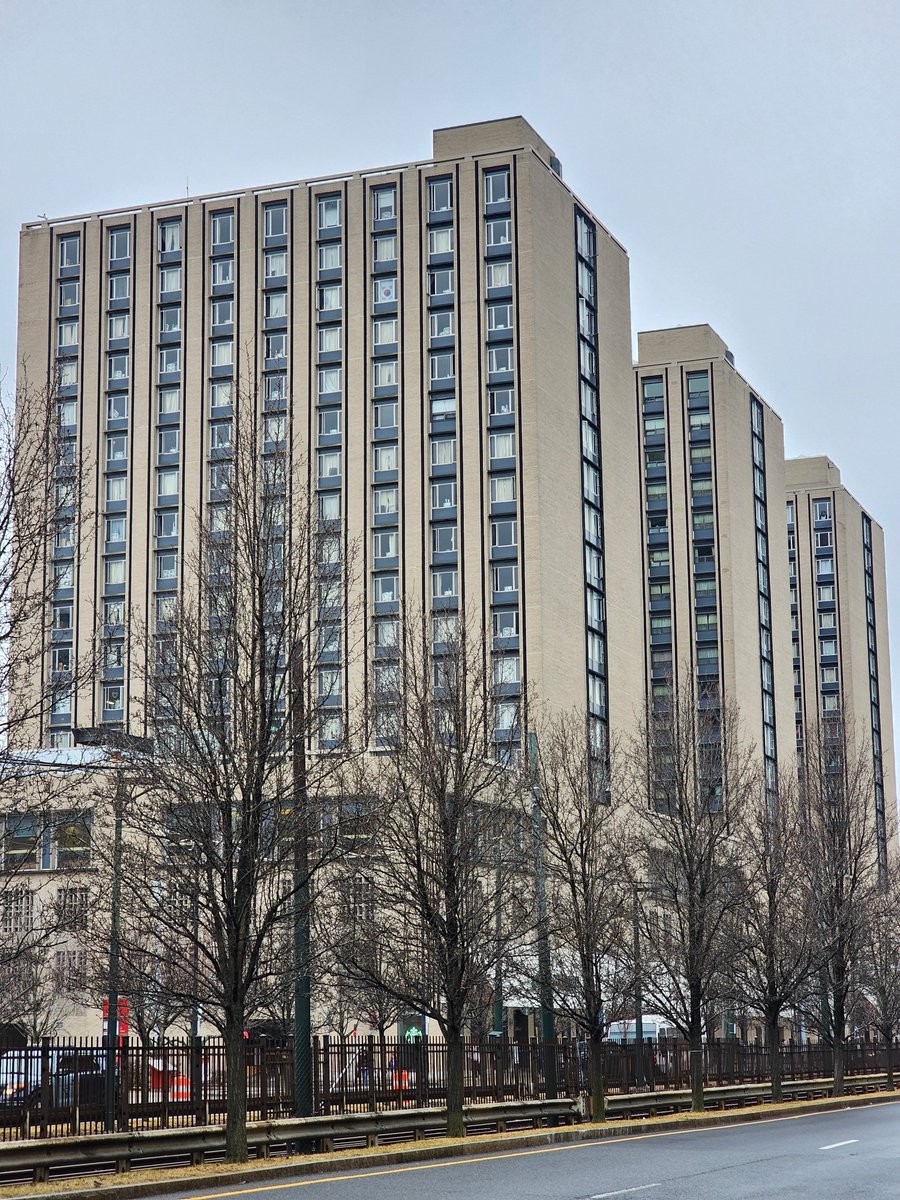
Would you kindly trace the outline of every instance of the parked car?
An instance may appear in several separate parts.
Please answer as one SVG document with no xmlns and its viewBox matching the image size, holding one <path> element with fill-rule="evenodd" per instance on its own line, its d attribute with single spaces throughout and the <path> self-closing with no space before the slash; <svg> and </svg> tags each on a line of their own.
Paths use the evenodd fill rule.
<svg viewBox="0 0 900 1200">
<path fill-rule="evenodd" d="M 49 1102 L 52 1107 L 67 1108 L 74 1103 L 77 1083 L 77 1096 L 79 1105 L 100 1105 L 103 1101 L 105 1090 L 105 1075 L 103 1063 L 90 1052 L 52 1048 L 49 1052 Z M 9 1051 L 0 1056 L 0 1107 L 38 1106 L 41 1102 L 41 1083 L 42 1057 L 40 1052 L 32 1050 L 26 1054 L 21 1051 Z"/>
</svg>

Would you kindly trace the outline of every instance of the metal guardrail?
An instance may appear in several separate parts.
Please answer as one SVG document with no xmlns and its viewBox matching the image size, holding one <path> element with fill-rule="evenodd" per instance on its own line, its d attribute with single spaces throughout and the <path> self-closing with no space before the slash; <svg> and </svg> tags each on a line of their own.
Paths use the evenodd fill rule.
<svg viewBox="0 0 900 1200">
<path fill-rule="evenodd" d="M 122 1173 L 147 1160 L 178 1159 L 200 1165 L 208 1155 L 222 1154 L 226 1144 L 222 1126 L 199 1126 L 16 1142 L 0 1144 L 0 1179 L 28 1172 L 33 1183 L 47 1182 L 53 1172 L 87 1176 L 103 1168 Z M 334 1148 L 335 1141 L 356 1141 L 372 1147 L 385 1141 L 419 1140 L 445 1132 L 447 1112 L 439 1107 L 253 1122 L 247 1128 L 249 1151 L 259 1159 L 267 1158 L 271 1150 L 293 1143 L 313 1144 L 326 1153 Z M 577 1099 L 571 1098 L 465 1106 L 464 1121 L 467 1132 L 493 1127 L 499 1133 L 513 1125 L 540 1128 L 545 1122 L 570 1124 L 582 1118 Z M 608 1118 L 637 1117 L 691 1109 L 691 1095 L 687 1090 L 612 1096 L 607 1099 Z M 708 1088 L 705 1092 L 706 1106 L 720 1108 L 769 1101 L 772 1093 L 768 1083 Z M 831 1095 L 832 1079 L 786 1082 L 783 1086 L 785 1100 Z M 844 1080 L 846 1094 L 884 1090 L 888 1080 L 884 1073 Z"/>
</svg>

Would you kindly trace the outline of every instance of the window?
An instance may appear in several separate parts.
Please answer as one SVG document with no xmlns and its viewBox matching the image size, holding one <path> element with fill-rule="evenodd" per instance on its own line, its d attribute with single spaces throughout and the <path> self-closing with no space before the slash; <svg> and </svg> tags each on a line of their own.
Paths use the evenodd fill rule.
<svg viewBox="0 0 900 1200">
<path fill-rule="evenodd" d="M 511 222 L 509 218 L 496 218 L 485 221 L 486 246 L 508 245 L 511 241 Z"/>
<path fill-rule="evenodd" d="M 431 466 L 451 466 L 456 464 L 456 438 L 444 438 L 431 441 Z"/>
<path fill-rule="evenodd" d="M 107 558 L 104 562 L 104 581 L 106 586 L 115 586 L 124 585 L 126 581 L 125 562 L 124 558 Z"/>
<path fill-rule="evenodd" d="M 318 268 L 320 272 L 340 269 L 342 262 L 342 245 L 340 241 L 332 241 L 319 246 L 318 249 Z"/>
<path fill-rule="evenodd" d="M 373 280 L 373 302 L 377 304 L 396 301 L 397 297 L 397 282 L 395 276 L 385 276 Z"/>
<path fill-rule="evenodd" d="M 104 712 L 119 711 L 123 709 L 123 686 L 120 684 L 104 684 L 102 687 L 102 707 Z"/>
<path fill-rule="evenodd" d="M 431 338 L 448 337 L 454 335 L 454 319 L 455 315 L 452 309 L 447 309 L 431 313 L 429 317 L 429 334 Z"/>
<path fill-rule="evenodd" d="M 398 464 L 398 448 L 396 444 L 382 446 L 375 446 L 373 453 L 374 470 L 377 472 L 388 471 L 396 471 Z"/>
<path fill-rule="evenodd" d="M 74 523 L 69 521 L 56 523 L 54 534 L 54 544 L 55 548 L 60 549 L 73 548 L 75 539 L 74 533 L 75 529 Z"/>
<path fill-rule="evenodd" d="M 448 295 L 454 293 L 454 271 L 449 268 L 444 269 L 434 269 L 428 271 L 428 292 L 429 296 Z"/>
<path fill-rule="evenodd" d="M 286 236 L 287 232 L 287 207 L 286 203 L 267 204 L 264 209 L 264 228 L 266 237 Z"/>
<path fill-rule="evenodd" d="M 514 476 L 495 476 L 490 478 L 490 497 L 491 503 L 511 503 L 516 501 L 516 482 Z"/>
<path fill-rule="evenodd" d="M 817 499 L 813 501 L 813 513 L 814 521 L 828 521 L 832 519 L 832 510 L 831 499 Z"/>
<path fill-rule="evenodd" d="M 181 287 L 182 271 L 180 266 L 165 266 L 160 268 L 159 275 L 159 287 L 160 293 L 172 293 L 181 291 Z"/>
<path fill-rule="evenodd" d="M 231 448 L 232 438 L 232 421 L 218 421 L 210 424 L 210 450 L 224 450 Z"/>
<path fill-rule="evenodd" d="M 816 575 L 819 576 L 833 574 L 833 558 L 829 556 L 816 559 Z"/>
<path fill-rule="evenodd" d="M 397 257 L 397 238 L 395 234 L 384 234 L 373 237 L 373 260 L 376 262 L 395 261 Z"/>
<path fill-rule="evenodd" d="M 210 347 L 210 359 L 212 367 L 229 367 L 233 365 L 233 340 L 229 338 L 211 342 Z M 177 350 L 178 359 L 180 367 L 180 350 Z M 161 355 L 167 352 L 161 351 Z M 180 369 L 176 367 L 171 369 Z"/>
<path fill-rule="evenodd" d="M 157 497 L 163 497 L 174 496 L 178 494 L 179 486 L 179 470 L 176 468 L 168 468 L 157 470 Z"/>
<path fill-rule="evenodd" d="M 110 436 L 108 435 L 106 439 L 106 460 L 108 464 L 126 461 L 128 456 L 128 440 L 127 435 L 120 435 Z"/>
<path fill-rule="evenodd" d="M 379 345 L 396 344 L 397 340 L 397 322 L 396 318 L 377 318 L 373 320 L 373 340 L 374 344 Z"/>
<path fill-rule="evenodd" d="M 509 183 L 510 178 L 508 169 L 487 172 L 484 179 L 485 193 L 485 203 L 489 204 L 509 201 L 510 197 Z"/>
<path fill-rule="evenodd" d="M 59 349 L 64 349 L 78 346 L 78 324 L 77 320 L 68 320 L 66 321 L 60 321 L 58 325 L 58 338 L 57 340 Z"/>
<path fill-rule="evenodd" d="M 399 643 L 399 623 L 393 619 L 381 618 L 374 623 L 375 645 L 380 648 L 387 649 L 392 649 L 397 647 Z"/>
<path fill-rule="evenodd" d="M 428 230 L 428 251 L 431 255 L 452 253 L 454 248 L 454 231 L 452 225 L 440 228 Z"/>
<path fill-rule="evenodd" d="M 181 306 L 177 304 L 163 307 L 159 309 L 159 329 L 160 335 L 171 334 L 175 334 L 181 332 Z"/>
<path fill-rule="evenodd" d="M 396 359 L 389 359 L 385 360 L 376 360 L 374 364 L 373 373 L 373 381 L 375 387 L 397 386 L 398 382 L 398 363 Z"/>
<path fill-rule="evenodd" d="M 457 486 L 455 482 L 449 481 L 448 482 L 434 483 L 431 487 L 431 503 L 432 511 L 455 507 L 457 502 Z"/>
<path fill-rule="evenodd" d="M 59 360 L 56 365 L 58 385 L 61 388 L 75 386 L 77 383 L 77 363 L 71 360 Z"/>
<path fill-rule="evenodd" d="M 434 599 L 455 599 L 458 595 L 458 572 L 454 570 L 434 570 L 432 574 L 432 595 Z"/>
<path fill-rule="evenodd" d="M 105 483 L 105 490 L 106 500 L 108 503 L 125 501 L 127 496 L 127 476 L 123 474 L 107 476 Z"/>
<path fill-rule="evenodd" d="M 67 672 L 71 670 L 72 654 L 72 646 L 54 646 L 51 651 L 51 670 L 54 672 Z"/>
<path fill-rule="evenodd" d="M 838 670 L 836 666 L 822 666 L 820 669 L 820 680 L 822 685 L 834 685 L 838 683 Z"/>
<path fill-rule="evenodd" d="M 281 444 L 285 441 L 286 433 L 286 421 L 283 414 L 269 415 L 264 418 L 263 428 L 264 432 L 264 441 L 275 444 Z"/>
<path fill-rule="evenodd" d="M 341 476 L 341 456 L 340 451 L 318 451 L 318 473 L 320 478 L 336 478 Z"/>
<path fill-rule="evenodd" d="M 391 219 L 396 216 L 396 190 L 394 185 L 373 188 L 372 193 L 373 206 L 372 211 L 374 220 L 382 220 Z"/>
<path fill-rule="evenodd" d="M 61 687 L 53 692 L 51 706 L 51 715 L 61 717 L 71 717 L 71 690 L 67 687 Z"/>
<path fill-rule="evenodd" d="M 210 405 L 212 409 L 222 407 L 231 406 L 233 395 L 233 385 L 232 381 L 222 381 L 210 383 Z M 266 399 L 268 400 L 273 398 L 271 394 L 267 394 Z M 273 377 L 269 377 L 266 381 L 268 385 Z M 281 380 L 282 377 L 275 377 Z"/>
<path fill-rule="evenodd" d="M 319 368 L 317 374 L 318 391 L 319 395 L 335 393 L 340 393 L 342 386 L 342 367 L 337 367 Z"/>
<path fill-rule="evenodd" d="M 708 373 L 704 371 L 702 372 L 689 372 L 687 375 L 687 389 L 689 404 L 692 400 L 696 402 L 708 401 L 709 397 L 709 386 Z"/>
<path fill-rule="evenodd" d="M 492 567 L 492 589 L 494 593 L 505 593 L 518 591 L 518 566 L 514 564 L 505 564 Z"/>
<path fill-rule="evenodd" d="M 448 177 L 437 179 L 428 180 L 428 208 L 430 213 L 446 212 L 452 209 L 452 180 Z"/>
<path fill-rule="evenodd" d="M 158 354 L 159 374 L 175 373 L 180 371 L 181 363 L 181 348 L 177 347 L 160 347 Z M 216 365 L 216 342 L 213 345 L 213 364 Z"/>
<path fill-rule="evenodd" d="M 491 522 L 491 546 L 495 548 L 508 548 L 517 546 L 517 520 L 496 520 Z"/>
<path fill-rule="evenodd" d="M 488 327 L 489 331 L 509 330 L 513 328 L 512 304 L 489 304 L 487 309 Z"/>
<path fill-rule="evenodd" d="M 507 288 L 512 286 L 512 264 L 509 262 L 489 262 L 486 266 L 486 286 L 489 288 Z"/>
<path fill-rule="evenodd" d="M 325 196 L 317 199 L 318 227 L 320 231 L 335 229 L 339 228 L 341 223 L 341 201 L 340 196 Z"/>
<path fill-rule="evenodd" d="M 59 252 L 59 269 L 78 267 L 80 260 L 80 238 L 78 234 L 61 237 L 58 242 Z"/>
<path fill-rule="evenodd" d="M 215 259 L 212 264 L 211 281 L 213 287 L 232 285 L 234 281 L 234 259 L 230 257 Z M 180 278 L 180 268 L 179 270 L 179 280 Z M 180 289 L 180 281 L 178 286 Z"/>
<path fill-rule="evenodd" d="M 817 587 L 817 603 L 830 603 L 835 601 L 835 588 L 834 584 L 819 584 Z"/>
<path fill-rule="evenodd" d="M 160 415 L 177 414 L 180 410 L 180 393 L 178 388 L 160 388 L 158 394 L 158 411 Z"/>
<path fill-rule="evenodd" d="M 271 360 L 282 360 L 287 358 L 287 336 L 284 332 L 283 333 L 267 334 L 264 337 L 264 358 Z"/>
<path fill-rule="evenodd" d="M 287 254 L 283 251 L 267 251 L 265 255 L 264 264 L 265 279 L 281 278 L 287 276 Z"/>
<path fill-rule="evenodd" d="M 129 357 L 127 353 L 110 354 L 107 361 L 107 376 L 109 381 L 124 380 L 128 378 L 129 370 Z M 176 349 L 176 353 L 180 355 L 180 351 Z"/>
<path fill-rule="evenodd" d="M 329 408 L 320 410 L 318 414 L 318 430 L 319 436 L 333 436 L 341 434 L 341 408 Z"/>
<path fill-rule="evenodd" d="M 70 589 L 74 587 L 74 564 L 70 561 L 58 562 L 54 564 L 54 591 L 58 592 L 62 590 Z"/>
<path fill-rule="evenodd" d="M 287 293 L 283 291 L 276 291 L 274 292 L 267 292 L 265 296 L 264 313 L 267 320 L 287 318 Z M 228 321 L 232 320 L 229 316 Z"/>
<path fill-rule="evenodd" d="M 432 528 L 432 551 L 437 554 L 444 553 L 455 553 L 457 549 L 457 526 L 453 524 L 437 525 Z"/>
<path fill-rule="evenodd" d="M 114 260 L 127 259 L 130 255 L 130 228 L 122 228 L 109 231 L 108 240 L 109 259 Z"/>
<path fill-rule="evenodd" d="M 225 325 L 230 325 L 233 321 L 233 299 L 220 299 L 212 301 L 211 308 L 211 323 L 213 327 Z"/>
<path fill-rule="evenodd" d="M 378 430 L 393 429 L 397 427 L 398 421 L 398 404 L 394 401 L 392 402 L 380 402 L 373 405 L 374 423 L 374 428 Z"/>
<path fill-rule="evenodd" d="M 379 559 L 396 557 L 398 552 L 397 546 L 398 536 L 396 531 L 380 531 L 373 534 L 373 555 L 375 559 Z"/>
<path fill-rule="evenodd" d="M 335 353 L 340 352 L 342 344 L 342 327 L 338 324 L 321 326 L 318 331 L 318 348 L 319 354 Z"/>
<path fill-rule="evenodd" d="M 385 487 L 373 489 L 373 510 L 376 515 L 387 515 L 396 514 L 398 501 L 398 492 L 396 487 Z"/>
<path fill-rule="evenodd" d="M 157 513 L 155 519 L 155 536 L 159 538 L 177 536 L 178 516 L 176 509 L 165 510 Z"/>
<path fill-rule="evenodd" d="M 505 433 L 494 433 L 490 435 L 489 442 L 489 451 L 491 460 L 512 458 L 515 456 L 515 435 L 511 432 Z"/>
<path fill-rule="evenodd" d="M 128 414 L 128 394 L 125 392 L 107 394 L 107 421 L 110 422 L 126 419 Z"/>
<path fill-rule="evenodd" d="M 514 368 L 513 348 L 510 346 L 490 347 L 488 353 L 488 373 L 511 373 Z"/>
<path fill-rule="evenodd" d="M 209 481 L 210 493 L 213 495 L 225 492 L 230 488 L 231 482 L 231 464 L 227 463 L 219 463 L 217 464 L 211 464 L 209 468 Z"/>
<path fill-rule="evenodd" d="M 430 402 L 431 417 L 433 421 L 455 416 L 456 410 L 456 399 L 454 395 L 442 394 L 438 394 L 431 397 Z"/>
<path fill-rule="evenodd" d="M 815 547 L 817 550 L 822 549 L 828 549 L 832 547 L 833 543 L 832 534 L 831 530 L 815 531 Z"/>
<path fill-rule="evenodd" d="M 430 378 L 432 382 L 450 379 L 454 378 L 454 355 L 451 353 L 432 353 L 430 356 Z"/>
<path fill-rule="evenodd" d="M 505 609 L 496 611 L 492 615 L 492 630 L 494 638 L 508 638 L 517 637 L 519 633 L 519 615 L 517 609 Z"/>
<path fill-rule="evenodd" d="M 180 251 L 182 246 L 182 228 L 180 220 L 168 220 L 160 222 L 159 229 L 159 250 L 164 253 L 174 253 Z"/>
<path fill-rule="evenodd" d="M 392 602 L 398 600 L 399 596 L 398 583 L 398 577 L 396 573 L 387 573 L 389 574 L 376 575 L 373 580 L 373 596 L 376 603 Z"/>
<path fill-rule="evenodd" d="M 234 241 L 234 217 L 232 212 L 213 213 L 211 226 L 212 234 L 212 244 L 214 248 L 230 244 Z"/>
<path fill-rule="evenodd" d="M 156 554 L 156 568 L 155 572 L 157 580 L 173 580 L 177 578 L 177 554 L 173 552 L 167 552 Z"/>
<path fill-rule="evenodd" d="M 80 283 L 76 280 L 59 283 L 58 302 L 59 308 L 77 306 L 79 302 Z"/>
<path fill-rule="evenodd" d="M 818 612 L 818 627 L 820 631 L 834 631 L 836 627 L 836 612 L 832 610 Z"/>
<path fill-rule="evenodd" d="M 108 317 L 108 337 L 110 341 L 121 339 L 125 339 L 128 337 L 129 321 L 128 313 L 122 314 L 113 314 Z"/>
<path fill-rule="evenodd" d="M 338 311 L 341 309 L 342 297 L 342 288 L 340 284 L 318 285 L 317 299 L 319 311 Z"/>
</svg>

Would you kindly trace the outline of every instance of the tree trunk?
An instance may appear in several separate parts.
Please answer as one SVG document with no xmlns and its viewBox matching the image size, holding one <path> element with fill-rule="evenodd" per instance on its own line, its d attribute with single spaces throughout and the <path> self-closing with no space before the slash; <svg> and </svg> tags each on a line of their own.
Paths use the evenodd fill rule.
<svg viewBox="0 0 900 1200">
<path fill-rule="evenodd" d="M 692 1112 L 703 1112 L 705 1108 L 704 1091 L 704 1072 L 702 1030 L 699 1019 L 691 1022 L 689 1041 L 689 1059 L 692 1105 Z"/>
<path fill-rule="evenodd" d="M 447 1029 L 447 1137 L 463 1137 L 465 1133 L 463 1114 L 464 1092 L 464 1049 L 461 1029 Z"/>
<path fill-rule="evenodd" d="M 771 1088 L 773 1102 L 779 1102 L 782 1098 L 782 1065 L 780 1049 L 778 1018 L 777 1014 L 769 1016 L 767 1023 L 767 1033 Z"/>
<path fill-rule="evenodd" d="M 845 1045 L 843 1030 L 835 1030 L 833 1042 L 833 1096 L 838 1097 L 844 1094 Z"/>
<path fill-rule="evenodd" d="M 595 1026 L 592 1032 L 590 1043 L 591 1115 L 593 1121 L 600 1122 L 605 1121 L 606 1117 L 604 1070 L 603 1053 L 602 1029 Z"/>
<path fill-rule="evenodd" d="M 247 1119 L 247 1092 L 246 1047 L 242 1020 L 230 1020 L 224 1031 L 224 1044 L 226 1064 L 226 1085 L 227 1107 L 225 1127 L 225 1160 L 229 1162 L 247 1162 L 248 1153 L 246 1123 Z"/>
</svg>

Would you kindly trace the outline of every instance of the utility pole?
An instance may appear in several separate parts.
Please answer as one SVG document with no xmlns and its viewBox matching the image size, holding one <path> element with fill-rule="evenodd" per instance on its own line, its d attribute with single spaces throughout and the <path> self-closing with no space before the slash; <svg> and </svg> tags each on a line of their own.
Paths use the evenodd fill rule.
<svg viewBox="0 0 900 1200">
<path fill-rule="evenodd" d="M 294 845 L 294 917 L 293 928 L 294 1016 L 293 1046 L 294 1056 L 294 1112 L 299 1117 L 313 1116 L 313 1080 L 312 1075 L 310 954 L 311 950 L 309 864 L 309 828 L 307 794 L 305 711 L 306 703 L 302 652 L 298 646 L 294 653 L 292 688 L 293 693 L 292 744 Z"/>
<path fill-rule="evenodd" d="M 503 848 L 502 844 L 503 824 L 500 817 L 499 806 L 495 810 L 495 827 L 494 831 L 495 843 L 495 915 L 494 913 L 496 954 L 492 1030 L 501 1039 L 504 1031 L 503 974 L 502 951 L 503 939 L 501 893 Z"/>
<path fill-rule="evenodd" d="M 557 1099 L 557 1077 L 555 1021 L 546 893 L 546 877 L 543 830 L 544 822 L 540 807 L 540 787 L 538 769 L 538 745 L 536 733 L 529 733 L 527 740 L 528 764 L 532 795 L 532 814 L 534 861 L 535 893 L 538 930 L 538 962 L 541 1038 L 544 1045 L 545 1088 L 547 1099 Z"/>
<path fill-rule="evenodd" d="M 633 950 L 635 977 L 634 986 L 635 1020 L 635 1072 L 637 1085 L 642 1086 L 645 1080 L 644 1071 L 643 1005 L 642 992 L 642 967 L 639 916 L 639 889 L 636 884 L 633 888 Z"/>
</svg>

